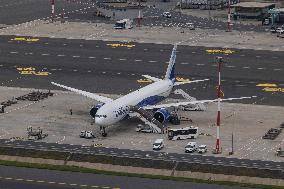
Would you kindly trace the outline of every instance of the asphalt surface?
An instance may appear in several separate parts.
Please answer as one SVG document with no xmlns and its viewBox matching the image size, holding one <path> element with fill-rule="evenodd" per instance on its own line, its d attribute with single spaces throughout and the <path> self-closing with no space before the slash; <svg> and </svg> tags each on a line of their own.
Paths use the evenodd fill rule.
<svg viewBox="0 0 284 189">
<path fill-rule="evenodd" d="M 110 189 L 154 189 L 187 189 L 191 188 L 198 189 L 239 189 L 244 187 L 237 187 L 225 186 L 210 184 L 205 184 L 185 182 L 170 181 L 166 180 L 150 179 L 121 176 L 102 175 L 82 173 L 45 170 L 26 168 L 0 166 L 0 183 L 1 189 L 38 189 L 39 187 L 42 189 L 52 189 L 75 188 L 87 188 Z"/>
<path fill-rule="evenodd" d="M 77 145 L 66 144 L 50 143 L 39 142 L 23 141 L 12 141 L 5 139 L 1 139 L 0 142 L 1 146 L 5 146 L 9 147 L 29 149 L 46 150 L 77 153 L 88 154 L 93 154 L 108 155 L 122 157 L 146 158 L 153 159 L 170 161 L 185 162 L 192 162 L 200 164 L 217 165 L 236 167 L 243 167 L 256 169 L 273 170 L 277 170 L 284 171 L 284 162 L 279 162 L 267 161 L 244 159 L 231 158 L 208 156 L 196 155 L 188 154 L 166 153 L 162 153 L 151 151 L 146 151 L 123 149 L 98 147 L 96 147 Z"/>
<path fill-rule="evenodd" d="M 176 11 L 169 11 L 171 15 L 171 18 L 166 18 L 162 16 L 162 15 L 165 10 L 156 8 L 148 8 L 148 7 L 143 10 L 143 25 L 150 26 L 154 26 L 175 27 L 187 27 L 186 23 L 193 23 L 196 28 L 207 29 L 227 30 L 227 23 L 225 22 L 211 19 L 198 17 L 189 15 L 181 14 L 180 12 Z M 236 23 L 232 26 L 233 30 L 240 31 L 247 31 L 264 32 L 266 27 L 253 25 L 254 24 L 248 24 L 246 25 L 242 24 Z"/>
<path fill-rule="evenodd" d="M 172 48 L 172 45 L 150 44 L 144 44 L 132 43 L 132 47 L 121 46 L 116 48 L 111 47 L 112 44 L 128 45 L 118 42 L 113 42 L 59 39 L 41 38 L 36 42 L 31 42 L 15 40 L 15 36 L 2 36 L 0 39 L 0 84 L 4 86 L 49 89 L 58 89 L 50 84 L 51 80 L 65 85 L 92 92 L 115 94 L 124 94 L 144 86 L 149 83 L 140 83 L 136 81 L 144 78 L 140 75 L 146 74 L 161 78 L 164 76 Z M 209 48 L 201 47 L 179 46 L 178 49 L 176 65 L 176 73 L 177 77 L 194 80 L 207 78 L 211 80 L 194 84 L 184 85 L 180 87 L 198 99 L 213 99 L 217 97 L 216 87 L 218 83 L 218 71 L 215 56 L 224 56 L 224 63 L 222 69 L 222 89 L 225 98 L 230 97 L 251 96 L 255 95 L 259 97 L 249 100 L 242 100 L 241 103 L 250 103 L 283 106 L 284 102 L 283 93 L 284 89 L 284 77 L 283 73 L 284 67 L 282 63 L 284 56 L 283 52 L 257 50 L 245 50 L 231 49 L 233 53 L 226 55 L 223 53 L 209 53 L 205 50 L 224 50 L 219 48 Z M 47 76 L 38 76 L 34 74 L 27 75 L 20 72 L 17 68 L 29 68 L 31 67 L 38 71 L 43 71 L 51 73 Z M 256 85 L 268 83 L 275 84 L 274 92 Z"/>
<path fill-rule="evenodd" d="M 51 5 L 49 0 L 20 0 L 22 1 L 14 0 L 0 0 L 0 24 L 9 25 L 18 24 L 31 21 L 38 19 L 46 19 L 51 16 Z M 59 0 L 55 0 L 55 15 L 62 13 L 64 8 L 65 13 L 66 13 L 86 7 L 88 7 L 87 1 L 83 1 Z"/>
</svg>

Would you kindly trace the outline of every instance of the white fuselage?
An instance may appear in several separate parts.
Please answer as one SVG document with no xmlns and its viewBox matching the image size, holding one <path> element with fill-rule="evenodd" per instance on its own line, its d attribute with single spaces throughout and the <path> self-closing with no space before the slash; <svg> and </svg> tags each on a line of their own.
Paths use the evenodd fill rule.
<svg viewBox="0 0 284 189">
<path fill-rule="evenodd" d="M 129 110 L 130 106 L 137 106 L 141 107 L 149 105 L 153 105 L 158 103 L 168 97 L 171 92 L 174 85 L 173 81 L 167 79 L 165 80 L 158 81 L 137 90 L 119 98 L 111 102 L 105 104 L 100 108 L 98 110 L 96 114 L 95 119 L 96 124 L 102 126 L 106 126 L 111 125 L 121 120 L 129 114 Z"/>
</svg>

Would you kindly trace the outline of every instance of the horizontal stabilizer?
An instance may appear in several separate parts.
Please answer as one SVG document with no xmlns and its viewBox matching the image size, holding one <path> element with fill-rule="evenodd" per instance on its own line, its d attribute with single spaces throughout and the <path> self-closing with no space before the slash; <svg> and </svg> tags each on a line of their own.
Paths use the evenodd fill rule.
<svg viewBox="0 0 284 189">
<path fill-rule="evenodd" d="M 95 100 L 101 102 L 105 103 L 113 101 L 113 99 L 102 96 L 92 93 L 77 89 L 66 86 L 60 84 L 54 83 L 56 82 L 52 82 L 50 83 L 57 86 L 68 90 L 82 95 Z"/>
<path fill-rule="evenodd" d="M 176 86 L 185 84 L 196 83 L 206 81 L 210 80 L 209 79 L 205 79 L 203 80 L 197 80 L 182 82 L 175 82 L 174 85 Z"/>
<path fill-rule="evenodd" d="M 147 75 L 142 75 L 142 76 L 155 82 L 159 81 L 163 80 L 161 79 Z"/>
<path fill-rule="evenodd" d="M 219 99 L 217 99 L 212 100 L 205 100 L 189 101 L 174 103 L 172 103 L 156 105 L 144 106 L 143 109 L 156 109 L 163 108 L 174 107 L 190 105 L 192 104 L 193 105 L 201 103 L 201 104 L 208 103 L 217 102 L 218 100 Z M 220 99 L 222 101 L 227 101 L 236 100 L 247 99 L 254 98 L 257 96 L 254 96 L 250 97 L 244 97 L 234 98 Z"/>
</svg>

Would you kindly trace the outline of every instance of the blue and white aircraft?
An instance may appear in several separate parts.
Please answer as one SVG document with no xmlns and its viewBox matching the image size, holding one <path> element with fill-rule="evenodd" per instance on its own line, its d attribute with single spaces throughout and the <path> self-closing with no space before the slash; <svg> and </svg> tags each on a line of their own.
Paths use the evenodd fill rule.
<svg viewBox="0 0 284 189">
<path fill-rule="evenodd" d="M 135 106 L 141 108 L 145 110 L 157 110 L 156 112 L 161 119 L 157 120 L 161 122 L 167 121 L 165 119 L 168 117 L 168 113 L 165 108 L 172 107 L 185 106 L 185 105 L 215 102 L 219 99 L 209 100 L 205 100 L 189 101 L 174 103 L 158 104 L 169 96 L 174 86 L 182 85 L 183 84 L 194 83 L 208 80 L 209 79 L 180 82 L 175 82 L 175 65 L 176 53 L 177 45 L 174 45 L 172 52 L 167 70 L 164 79 L 155 78 L 148 75 L 142 75 L 146 78 L 155 82 L 128 94 L 117 99 L 113 99 L 96 94 L 77 89 L 62 85 L 57 83 L 51 82 L 52 84 L 57 86 L 82 95 L 100 102 L 101 103 L 93 107 L 90 111 L 90 115 L 95 119 L 95 123 L 103 128 L 104 131 L 103 136 L 107 136 L 106 135 L 104 127 L 112 125 L 122 120 L 127 116 L 131 115 L 131 107 Z M 220 99 L 223 101 L 227 101 L 239 99 L 252 98 L 250 97 L 242 97 L 238 98 L 234 98 Z"/>
</svg>

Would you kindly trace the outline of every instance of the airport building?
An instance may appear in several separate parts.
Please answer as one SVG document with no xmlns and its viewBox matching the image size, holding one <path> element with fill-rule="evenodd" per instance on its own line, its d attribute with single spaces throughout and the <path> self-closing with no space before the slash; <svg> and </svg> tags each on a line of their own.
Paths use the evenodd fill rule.
<svg viewBox="0 0 284 189">
<path fill-rule="evenodd" d="M 252 2 L 241 2 L 231 6 L 233 9 L 234 19 L 242 18 L 255 19 L 262 19 L 268 16 L 268 11 L 271 9 L 275 8 L 275 3 L 270 3 Z"/>
</svg>

